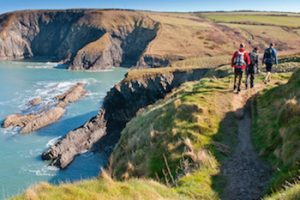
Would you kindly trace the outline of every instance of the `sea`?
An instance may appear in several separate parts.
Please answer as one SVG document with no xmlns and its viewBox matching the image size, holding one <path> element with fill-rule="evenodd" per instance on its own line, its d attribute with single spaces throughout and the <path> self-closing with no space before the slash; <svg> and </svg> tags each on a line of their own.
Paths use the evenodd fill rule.
<svg viewBox="0 0 300 200">
<path fill-rule="evenodd" d="M 57 167 L 49 166 L 48 162 L 41 159 L 41 153 L 71 130 L 80 126 L 92 117 L 96 115 L 102 104 L 104 98 L 109 89 L 121 80 L 127 71 L 125 68 L 112 68 L 114 69 L 99 72 L 71 71 L 59 63 L 27 61 L 0 61 L 0 124 L 8 114 L 26 113 L 29 108 L 28 102 L 32 99 L 39 96 L 42 97 L 45 102 L 53 100 L 53 97 L 62 93 L 78 82 L 86 83 L 87 95 L 80 100 L 68 106 L 65 115 L 57 122 L 30 134 L 20 134 L 18 128 L 0 128 L 0 199 L 6 199 L 15 195 L 23 192 L 29 187 L 40 182 L 48 182 L 53 184 L 57 184 L 65 182 L 71 182 L 95 177 L 99 175 L 100 168 L 107 163 L 107 155 L 104 153 L 98 153 L 86 152 L 77 157 L 66 169 L 60 171 Z"/>
</svg>

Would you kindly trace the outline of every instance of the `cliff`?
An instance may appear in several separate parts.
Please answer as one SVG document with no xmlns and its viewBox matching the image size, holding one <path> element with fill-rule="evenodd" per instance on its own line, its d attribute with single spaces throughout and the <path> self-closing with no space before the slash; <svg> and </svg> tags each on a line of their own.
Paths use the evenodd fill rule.
<svg viewBox="0 0 300 200">
<path fill-rule="evenodd" d="M 209 69 L 192 69 L 187 71 L 176 71 L 168 73 L 131 80 L 124 80 L 110 90 L 104 100 L 103 106 L 97 115 L 82 126 L 70 132 L 63 138 L 45 152 L 43 153 L 42 158 L 46 160 L 51 160 L 51 164 L 59 167 L 64 168 L 71 163 L 75 156 L 87 150 L 94 148 L 103 150 L 104 146 L 115 145 L 119 138 L 121 132 L 129 121 L 135 116 L 138 111 L 148 105 L 152 104 L 158 100 L 163 98 L 175 88 L 185 82 L 198 80 L 205 76 Z"/>
<path fill-rule="evenodd" d="M 79 70 L 85 69 L 90 70 L 96 70 L 110 68 L 113 66 L 135 66 L 141 58 L 143 53 L 149 42 L 155 38 L 159 24 L 143 14 L 131 11 L 125 11 L 75 10 L 68 10 L 64 11 L 26 11 L 4 14 L 0 16 L 0 59 L 17 59 L 41 57 L 54 61 L 68 63 L 70 69 Z"/>
</svg>

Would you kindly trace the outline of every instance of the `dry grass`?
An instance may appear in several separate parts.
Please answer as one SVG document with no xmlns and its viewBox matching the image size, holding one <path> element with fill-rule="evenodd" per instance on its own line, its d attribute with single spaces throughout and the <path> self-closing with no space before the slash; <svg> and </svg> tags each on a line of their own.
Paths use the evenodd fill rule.
<svg viewBox="0 0 300 200">
<path fill-rule="evenodd" d="M 300 16 L 294 15 L 295 16 L 276 15 L 276 13 L 272 15 L 271 13 L 267 14 L 254 13 L 248 14 L 250 13 L 204 13 L 200 15 L 203 16 L 208 19 L 215 21 L 213 22 L 237 23 L 254 24 L 265 25 L 269 25 L 282 26 L 294 28 L 300 27 Z"/>
<path fill-rule="evenodd" d="M 83 53 L 90 55 L 98 54 L 102 54 L 102 53 L 105 49 L 111 43 L 111 39 L 109 34 L 107 33 L 102 36 L 102 37 L 95 41 L 90 43 L 78 51 L 78 53 L 79 55 Z"/>
</svg>

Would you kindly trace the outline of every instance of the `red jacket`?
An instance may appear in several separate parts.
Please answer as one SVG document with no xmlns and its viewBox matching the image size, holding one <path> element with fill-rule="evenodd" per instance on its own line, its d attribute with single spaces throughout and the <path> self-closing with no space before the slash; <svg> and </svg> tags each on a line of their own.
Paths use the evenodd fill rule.
<svg viewBox="0 0 300 200">
<path fill-rule="evenodd" d="M 250 59 L 248 52 L 244 50 L 246 49 L 242 48 L 240 49 L 233 54 L 231 62 L 232 67 L 237 68 L 242 68 L 243 70 L 247 68 L 246 67 L 248 64 L 249 66 L 251 62 Z M 240 67 L 241 66 L 236 66 L 235 64 L 235 60 L 238 55 L 239 52 L 244 53 L 244 59 L 245 63 L 244 65 Z"/>
</svg>

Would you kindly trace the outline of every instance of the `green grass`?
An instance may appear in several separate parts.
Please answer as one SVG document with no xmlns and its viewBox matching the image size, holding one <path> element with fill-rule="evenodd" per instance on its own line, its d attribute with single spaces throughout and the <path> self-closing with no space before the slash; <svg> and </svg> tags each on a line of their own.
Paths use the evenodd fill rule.
<svg viewBox="0 0 300 200">
<path fill-rule="evenodd" d="M 254 143 L 259 150 L 261 155 L 265 157 L 272 165 L 275 171 L 270 187 L 270 191 L 279 191 L 286 185 L 287 181 L 292 182 L 296 180 L 300 174 L 300 142 L 300 128 L 299 124 L 300 120 L 300 107 L 299 103 L 300 97 L 300 70 L 294 73 L 292 77 L 287 84 L 281 86 L 266 90 L 256 98 L 254 109 Z"/>
<path fill-rule="evenodd" d="M 114 181 L 106 177 L 102 178 L 70 184 L 63 184 L 58 186 L 54 186 L 47 183 L 41 183 L 29 189 L 23 194 L 19 196 L 12 198 L 14 200 L 20 200 L 24 199 L 29 200 L 77 200 L 97 200 L 101 199 L 110 200 L 129 200 L 136 199 L 151 200 L 155 199 L 168 200 L 183 200 L 188 199 L 179 195 L 175 190 L 158 183 L 150 180 L 134 179 L 128 180 L 130 181 L 120 182 Z"/>
<path fill-rule="evenodd" d="M 283 190 L 273 194 L 273 195 L 267 197 L 263 200 L 299 200 L 300 198 L 300 184 L 296 184 L 290 187 L 285 190 Z"/>
<path fill-rule="evenodd" d="M 300 18 L 299 16 L 295 16 L 265 15 L 250 14 L 236 13 L 203 13 L 199 15 L 202 16 L 208 19 L 218 23 L 239 23 L 248 24 L 269 25 L 282 26 L 294 28 L 300 27 Z"/>
<path fill-rule="evenodd" d="M 234 140 L 225 140 L 226 137 L 235 138 L 231 134 L 235 134 L 234 123 L 231 124 L 231 133 L 223 137 L 224 131 L 222 124 L 227 113 L 231 108 L 231 103 L 232 93 L 226 92 L 230 84 L 229 78 L 221 79 L 207 79 L 192 83 L 187 83 L 164 99 L 149 107 L 135 118 L 129 122 L 123 132 L 120 140 L 112 155 L 112 168 L 114 177 L 118 179 L 127 179 L 133 177 L 149 177 L 163 183 L 174 186 L 179 193 L 186 195 L 193 199 L 218 199 L 218 188 L 214 188 L 215 184 L 213 179 L 219 172 L 221 153 L 216 150 L 212 141 L 222 142 L 232 146 Z M 169 168 L 171 173 L 167 173 Z"/>
</svg>

